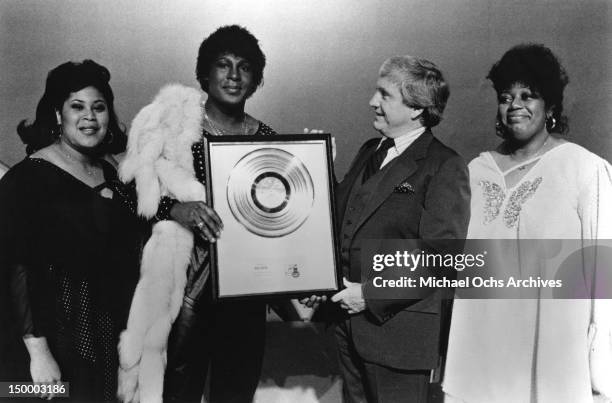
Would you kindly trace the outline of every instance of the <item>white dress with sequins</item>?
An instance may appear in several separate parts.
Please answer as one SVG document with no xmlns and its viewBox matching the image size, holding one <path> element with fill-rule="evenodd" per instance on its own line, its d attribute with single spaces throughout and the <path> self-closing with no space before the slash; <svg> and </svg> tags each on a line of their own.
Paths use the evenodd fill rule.
<svg viewBox="0 0 612 403">
<path fill-rule="evenodd" d="M 443 385 L 447 402 L 488 403 L 577 403 L 593 401 L 589 366 L 587 333 L 590 321 L 591 299 L 551 299 L 540 293 L 541 299 L 456 299 L 453 310 L 445 376 Z M 569 240 L 577 244 L 595 239 L 612 239 L 612 169 L 606 161 L 576 144 L 563 143 L 528 163 L 529 171 L 512 187 L 506 187 L 504 176 L 510 171 L 502 172 L 489 152 L 484 152 L 469 164 L 472 194 L 469 239 L 514 240 L 522 239 Z M 517 248 L 501 247 L 490 257 L 504 262 L 502 267 L 512 273 L 525 264 L 524 255 L 517 256 Z M 555 270 L 559 265 L 552 264 L 542 270 Z M 513 243 L 503 240 L 504 245 Z"/>
</svg>

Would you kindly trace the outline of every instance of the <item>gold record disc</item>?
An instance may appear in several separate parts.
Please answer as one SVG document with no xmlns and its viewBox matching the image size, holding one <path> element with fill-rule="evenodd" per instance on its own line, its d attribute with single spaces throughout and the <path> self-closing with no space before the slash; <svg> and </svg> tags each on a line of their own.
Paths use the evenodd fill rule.
<svg viewBox="0 0 612 403">
<path fill-rule="evenodd" d="M 314 188 L 311 176 L 303 163 L 294 155 L 286 151 L 275 148 L 262 148 L 253 151 L 244 156 L 233 168 L 228 180 L 227 191 L 227 198 L 230 209 L 235 218 L 247 229 L 252 233 L 265 237 L 280 237 L 291 233 L 300 227 L 308 217 L 314 201 Z"/>
</svg>

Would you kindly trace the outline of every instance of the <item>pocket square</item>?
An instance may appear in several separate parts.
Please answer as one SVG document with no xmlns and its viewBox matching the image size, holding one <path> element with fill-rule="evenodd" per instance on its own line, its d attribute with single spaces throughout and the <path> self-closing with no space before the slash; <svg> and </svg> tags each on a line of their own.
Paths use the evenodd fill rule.
<svg viewBox="0 0 612 403">
<path fill-rule="evenodd" d="M 400 184 L 394 187 L 394 193 L 413 193 L 415 192 L 414 188 L 409 182 L 405 181 Z"/>
</svg>

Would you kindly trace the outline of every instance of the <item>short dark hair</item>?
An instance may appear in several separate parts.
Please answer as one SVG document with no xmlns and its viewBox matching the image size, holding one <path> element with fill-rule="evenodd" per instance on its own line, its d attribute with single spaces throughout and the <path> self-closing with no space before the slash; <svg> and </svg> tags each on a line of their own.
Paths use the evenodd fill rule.
<svg viewBox="0 0 612 403">
<path fill-rule="evenodd" d="M 108 132 L 112 133 L 110 140 L 106 140 L 98 147 L 97 151 L 102 154 L 109 153 L 116 154 L 125 151 L 127 140 L 125 132 L 118 120 L 114 108 L 114 95 L 109 83 L 111 75 L 107 68 L 91 60 L 84 60 L 80 62 L 67 62 L 60 65 L 50 71 L 47 77 L 45 91 L 37 106 L 35 120 L 29 126 L 24 119 L 19 124 L 16 131 L 26 146 L 26 154 L 30 154 L 53 143 L 57 138 L 57 124 L 56 111 L 61 111 L 63 104 L 70 94 L 91 86 L 97 89 L 103 96 L 108 107 L 109 117 Z"/>
<path fill-rule="evenodd" d="M 380 77 L 387 77 L 398 85 L 404 104 L 413 108 L 423 109 L 420 119 L 422 125 L 429 128 L 436 126 L 442 119 L 445 107 L 450 94 L 450 89 L 441 72 L 435 64 L 425 59 L 417 58 L 409 55 L 392 57 L 386 60 L 381 67 L 379 73 Z"/>
<path fill-rule="evenodd" d="M 196 69 L 196 77 L 204 91 L 208 92 L 208 85 L 207 78 L 211 67 L 217 57 L 224 54 L 232 54 L 248 60 L 252 67 L 254 83 L 253 92 L 263 82 L 263 72 L 266 61 L 265 56 L 259 46 L 258 41 L 246 28 L 236 25 L 231 25 L 218 28 L 215 32 L 203 40 L 199 48 Z"/>
<path fill-rule="evenodd" d="M 551 108 L 556 124 L 548 131 L 562 134 L 568 131 L 567 117 L 563 115 L 563 96 L 564 90 L 569 81 L 568 75 L 558 59 L 549 48 L 543 45 L 527 43 L 514 46 L 504 54 L 500 60 L 493 65 L 486 77 L 492 82 L 498 95 L 502 92 L 509 89 L 516 84 L 524 85 L 542 97 L 547 109 Z"/>
</svg>

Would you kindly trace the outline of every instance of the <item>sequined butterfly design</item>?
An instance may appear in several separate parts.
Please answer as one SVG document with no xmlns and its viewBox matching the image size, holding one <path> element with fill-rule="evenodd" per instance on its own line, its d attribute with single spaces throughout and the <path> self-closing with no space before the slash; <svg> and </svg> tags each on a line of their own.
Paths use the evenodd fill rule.
<svg viewBox="0 0 612 403">
<path fill-rule="evenodd" d="M 509 228 L 515 227 L 518 221 L 523 204 L 535 193 L 542 181 L 542 177 L 538 177 L 531 181 L 525 181 L 515 190 L 511 194 L 503 215 L 505 225 Z M 496 219 L 499 215 L 506 195 L 502 188 L 498 184 L 485 180 L 483 180 L 478 183 L 482 187 L 485 201 L 484 206 L 484 225 L 488 224 Z"/>
</svg>

